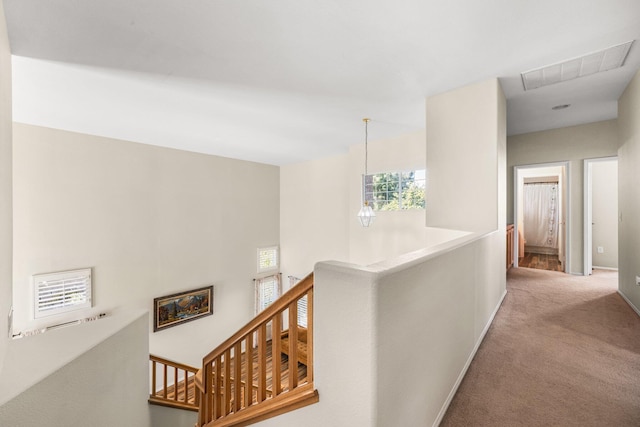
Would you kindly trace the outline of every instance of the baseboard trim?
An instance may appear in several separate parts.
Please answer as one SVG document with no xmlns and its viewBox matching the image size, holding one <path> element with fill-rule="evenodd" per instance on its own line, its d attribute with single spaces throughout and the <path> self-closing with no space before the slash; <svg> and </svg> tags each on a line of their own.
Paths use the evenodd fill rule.
<svg viewBox="0 0 640 427">
<path fill-rule="evenodd" d="M 594 269 L 605 270 L 614 271 L 618 271 L 618 268 L 607 267 L 597 266 L 593 265 L 592 268 Z"/>
<path fill-rule="evenodd" d="M 636 313 L 640 316 L 640 309 L 633 304 L 619 289 L 617 292 Z"/>
<path fill-rule="evenodd" d="M 441 422 L 466 373 L 482 342 L 491 325 L 507 294 L 506 289 L 500 299 L 478 339 L 463 368 L 446 400 L 443 405 L 436 419 L 433 424 L 433 427 L 437 427 Z"/>
</svg>

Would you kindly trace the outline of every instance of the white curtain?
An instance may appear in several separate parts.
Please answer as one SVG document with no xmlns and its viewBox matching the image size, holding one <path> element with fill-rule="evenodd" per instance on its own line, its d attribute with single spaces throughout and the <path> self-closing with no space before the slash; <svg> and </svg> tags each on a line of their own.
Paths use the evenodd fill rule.
<svg viewBox="0 0 640 427">
<path fill-rule="evenodd" d="M 541 247 L 554 248 L 558 247 L 558 183 L 531 183 L 524 185 L 524 235 L 527 245 Z"/>
</svg>

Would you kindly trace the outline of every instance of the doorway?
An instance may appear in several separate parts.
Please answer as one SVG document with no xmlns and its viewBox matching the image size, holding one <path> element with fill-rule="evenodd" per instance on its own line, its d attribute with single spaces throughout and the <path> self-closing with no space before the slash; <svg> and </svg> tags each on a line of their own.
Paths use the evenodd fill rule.
<svg viewBox="0 0 640 427">
<path fill-rule="evenodd" d="M 593 269 L 618 270 L 618 208 L 617 191 L 618 177 L 617 173 L 618 163 L 617 157 L 605 157 L 607 158 L 584 159 L 584 275 L 592 275 Z"/>
<path fill-rule="evenodd" d="M 523 266 L 557 271 L 570 272 L 569 229 L 569 165 L 567 161 L 556 163 L 518 166 L 514 167 L 514 267 Z"/>
</svg>

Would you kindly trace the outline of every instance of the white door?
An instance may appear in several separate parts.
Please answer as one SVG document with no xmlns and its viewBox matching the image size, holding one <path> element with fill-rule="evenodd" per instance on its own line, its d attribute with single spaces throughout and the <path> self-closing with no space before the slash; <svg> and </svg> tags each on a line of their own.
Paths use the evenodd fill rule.
<svg viewBox="0 0 640 427">
<path fill-rule="evenodd" d="M 589 159 L 584 160 L 584 244 L 584 275 L 592 274 L 593 268 L 618 269 L 618 249 L 617 230 L 618 226 L 617 175 L 617 157 Z"/>
<path fill-rule="evenodd" d="M 585 176 L 585 252 L 585 256 L 584 275 L 587 276 L 592 274 L 593 266 L 592 258 L 593 236 L 593 215 L 592 192 L 592 161 L 586 161 Z"/>
</svg>

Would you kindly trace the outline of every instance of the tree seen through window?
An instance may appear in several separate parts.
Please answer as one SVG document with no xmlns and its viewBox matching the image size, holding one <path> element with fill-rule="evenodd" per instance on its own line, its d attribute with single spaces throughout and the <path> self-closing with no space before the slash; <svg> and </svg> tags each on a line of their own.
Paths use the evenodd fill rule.
<svg viewBox="0 0 640 427">
<path fill-rule="evenodd" d="M 415 170 L 417 171 L 399 172 L 390 172 L 367 175 L 364 178 L 364 190 L 365 200 L 369 202 L 373 209 L 379 211 L 387 211 L 417 209 L 425 209 L 425 198 L 426 170 Z"/>
</svg>

